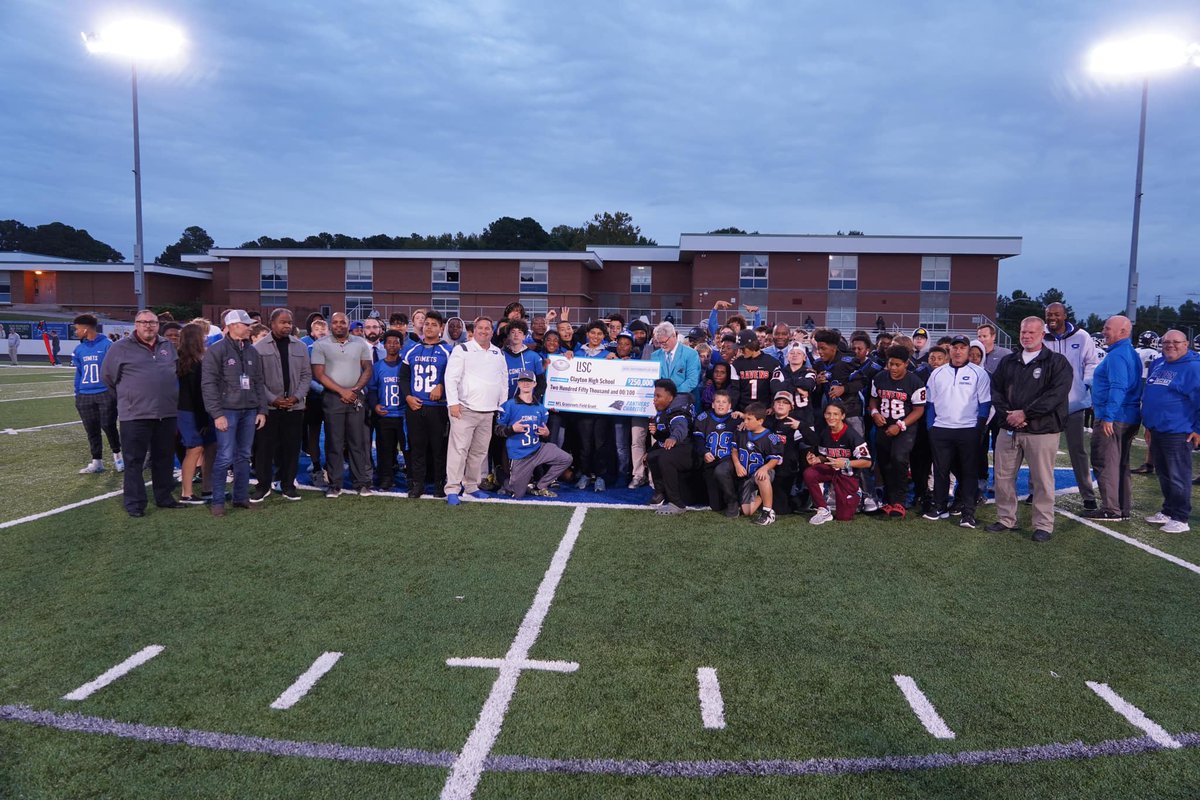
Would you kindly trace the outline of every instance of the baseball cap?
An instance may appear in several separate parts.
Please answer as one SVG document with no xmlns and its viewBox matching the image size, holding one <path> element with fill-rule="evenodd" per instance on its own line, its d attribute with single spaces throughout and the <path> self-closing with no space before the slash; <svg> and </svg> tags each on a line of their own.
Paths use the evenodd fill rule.
<svg viewBox="0 0 1200 800">
<path fill-rule="evenodd" d="M 517 381 L 536 381 L 536 376 L 532 371 L 523 369 L 524 370 L 518 370 L 516 378 Z"/>
<path fill-rule="evenodd" d="M 235 323 L 240 323 L 248 325 L 253 324 L 253 320 L 249 316 L 246 311 L 239 309 L 235 309 L 227 312 L 222 320 L 226 326 Z"/>
<path fill-rule="evenodd" d="M 363 328 L 365 326 L 361 320 L 357 320 L 352 322 L 350 326 L 351 330 Z"/>
<path fill-rule="evenodd" d="M 784 400 L 794 405 L 794 400 L 790 392 L 786 391 L 778 391 L 774 396 L 773 401 Z"/>
<path fill-rule="evenodd" d="M 699 326 L 695 326 L 689 331 L 686 338 L 699 341 L 707 339 L 707 330 Z"/>
<path fill-rule="evenodd" d="M 628 330 L 623 330 L 617 334 L 616 339 L 625 338 L 629 339 L 632 342 L 634 338 L 633 334 Z"/>
<path fill-rule="evenodd" d="M 743 330 L 737 334 L 737 343 L 739 347 L 744 347 L 749 346 L 758 347 L 759 344 L 757 336 L 753 331 L 747 330 Z"/>
<path fill-rule="evenodd" d="M 912 337 L 922 336 L 928 339 L 929 335 L 926 329 L 922 327 L 918 327 L 912 332 Z"/>
<path fill-rule="evenodd" d="M 970 341 L 968 337 L 960 334 L 953 337 L 950 342 L 951 345 L 959 345 L 970 346 Z"/>
</svg>

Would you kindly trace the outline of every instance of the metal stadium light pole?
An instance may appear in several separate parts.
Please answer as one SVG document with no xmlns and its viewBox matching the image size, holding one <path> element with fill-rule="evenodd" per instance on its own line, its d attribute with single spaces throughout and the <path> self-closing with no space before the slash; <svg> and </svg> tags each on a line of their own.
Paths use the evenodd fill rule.
<svg viewBox="0 0 1200 800">
<path fill-rule="evenodd" d="M 1200 44 L 1188 44 L 1174 37 L 1163 35 L 1147 35 L 1130 39 L 1109 41 L 1096 46 L 1089 54 L 1088 67 L 1091 72 L 1100 76 L 1142 79 L 1142 91 L 1130 255 L 1127 288 L 1126 316 L 1132 321 L 1136 321 L 1138 284 L 1137 262 L 1139 239 L 1149 75 L 1180 68 L 1190 63 L 1200 68 Z"/>
<path fill-rule="evenodd" d="M 131 66 L 135 211 L 134 283 L 135 303 L 138 309 L 147 308 L 149 303 L 145 285 L 141 184 L 140 149 L 137 73 L 138 63 L 165 61 L 176 57 L 183 51 L 185 37 L 178 27 L 162 22 L 148 20 L 128 19 L 107 26 L 98 33 L 81 33 L 89 53 L 115 56 L 129 61 Z"/>
</svg>

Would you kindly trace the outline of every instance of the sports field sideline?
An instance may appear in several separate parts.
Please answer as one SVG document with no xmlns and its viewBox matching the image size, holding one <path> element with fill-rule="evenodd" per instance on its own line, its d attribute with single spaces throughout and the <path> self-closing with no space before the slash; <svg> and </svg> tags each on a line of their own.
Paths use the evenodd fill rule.
<svg viewBox="0 0 1200 800">
<path fill-rule="evenodd" d="M 0 371 L 0 423 L 0 609 L 0 797 L 431 797 L 1035 797 L 1195 797 L 1200 787 L 1199 545 L 1141 523 L 1083 524 L 1071 493 L 1062 495 L 1055 539 L 1036 547 L 1024 536 L 965 531 L 942 521 L 869 519 L 814 529 L 799 515 L 765 529 L 701 512 L 665 520 L 635 509 L 585 506 L 575 493 L 564 504 L 479 502 L 451 509 L 441 502 L 383 497 L 267 502 L 263 510 L 214 521 L 202 508 L 156 512 L 131 521 L 114 498 L 65 508 L 118 490 L 119 474 L 75 475 L 85 444 L 69 397 L 32 398 L 69 392 L 70 371 L 26 368 Z M 1137 479 L 1138 512 L 1157 510 L 1154 479 Z"/>
</svg>

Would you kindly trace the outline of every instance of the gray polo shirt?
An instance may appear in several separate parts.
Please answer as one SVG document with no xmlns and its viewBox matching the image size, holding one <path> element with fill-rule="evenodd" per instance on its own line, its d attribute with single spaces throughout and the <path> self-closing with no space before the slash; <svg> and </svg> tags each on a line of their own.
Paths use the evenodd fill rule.
<svg viewBox="0 0 1200 800">
<path fill-rule="evenodd" d="M 314 342 L 311 357 L 311 365 L 324 365 L 326 376 L 340 386 L 347 388 L 354 387 L 362 373 L 361 361 L 371 362 L 372 358 L 369 344 L 363 337 L 350 336 L 344 343 L 338 343 L 331 334 Z"/>
</svg>

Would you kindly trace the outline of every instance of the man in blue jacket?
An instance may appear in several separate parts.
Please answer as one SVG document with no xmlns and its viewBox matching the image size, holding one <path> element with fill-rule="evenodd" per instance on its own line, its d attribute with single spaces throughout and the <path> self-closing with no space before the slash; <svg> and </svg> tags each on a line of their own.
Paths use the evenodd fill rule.
<svg viewBox="0 0 1200 800">
<path fill-rule="evenodd" d="M 660 378 L 672 380 L 676 387 L 677 395 L 687 395 L 686 399 L 689 403 L 701 380 L 700 358 L 696 351 L 682 342 L 673 324 L 669 322 L 661 322 L 654 328 L 653 337 L 656 348 L 649 358 L 661 364 Z"/>
<path fill-rule="evenodd" d="M 1180 330 L 1169 330 L 1160 340 L 1163 356 L 1151 364 L 1144 391 L 1143 406 L 1143 420 L 1151 436 L 1151 453 L 1164 498 L 1162 510 L 1145 520 L 1152 524 L 1161 524 L 1164 533 L 1188 533 L 1191 508 L 1192 453 L 1200 444 L 1200 354 L 1189 352 L 1187 338 Z"/>
<path fill-rule="evenodd" d="M 1116 315 L 1106 321 L 1103 332 L 1108 354 L 1097 366 L 1093 375 L 1092 394 L 1095 421 L 1091 444 L 1091 461 L 1099 482 L 1100 508 L 1083 510 L 1083 517 L 1105 520 L 1127 520 L 1132 512 L 1131 482 L 1128 469 L 1132 442 L 1138 431 L 1141 418 L 1141 397 L 1142 393 L 1141 362 L 1132 345 L 1132 324 L 1126 316 Z"/>
</svg>

